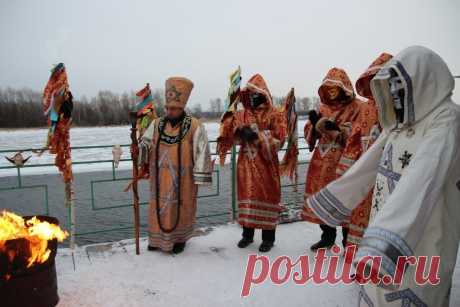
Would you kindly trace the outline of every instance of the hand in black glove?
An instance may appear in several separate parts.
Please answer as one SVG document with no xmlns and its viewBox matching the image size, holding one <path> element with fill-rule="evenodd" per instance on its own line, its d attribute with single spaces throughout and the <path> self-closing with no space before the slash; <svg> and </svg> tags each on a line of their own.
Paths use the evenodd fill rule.
<svg viewBox="0 0 460 307">
<path fill-rule="evenodd" d="M 242 128 L 238 129 L 238 131 L 237 132 L 240 139 L 247 142 L 253 142 L 258 139 L 258 134 L 254 131 L 248 126 L 243 126 Z"/>
<path fill-rule="evenodd" d="M 308 118 L 310 121 L 313 127 L 315 127 L 317 122 L 318 122 L 321 117 L 321 114 L 319 114 L 314 110 L 310 110 L 308 113 Z"/>
<path fill-rule="evenodd" d="M 333 131 L 339 131 L 339 132 L 341 131 L 337 124 L 334 122 L 329 120 L 325 122 L 324 127 L 326 130 Z"/>
<path fill-rule="evenodd" d="M 314 110 L 310 110 L 308 113 L 308 118 L 312 126 L 311 134 L 311 138 L 308 140 L 307 139 L 309 150 L 311 153 L 314 149 L 316 144 L 316 142 L 319 137 L 316 127 L 317 122 L 321 119 L 321 114 L 317 112 Z"/>
<path fill-rule="evenodd" d="M 67 98 L 62 105 L 60 110 L 62 113 L 64 118 L 66 119 L 70 118 L 73 110 L 73 97 L 70 91 L 66 94 L 68 95 Z"/>
</svg>

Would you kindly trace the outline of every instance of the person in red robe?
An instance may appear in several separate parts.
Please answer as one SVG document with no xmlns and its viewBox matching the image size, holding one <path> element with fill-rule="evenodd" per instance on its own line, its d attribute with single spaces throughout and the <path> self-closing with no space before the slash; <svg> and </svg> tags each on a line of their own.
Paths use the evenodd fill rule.
<svg viewBox="0 0 460 307">
<path fill-rule="evenodd" d="M 389 54 L 383 52 L 368 68 L 359 78 L 356 82 L 356 90 L 359 95 L 367 99 L 367 101 L 361 104 L 357 119 L 353 122 L 351 135 L 348 140 L 338 165 L 336 171 L 339 176 L 343 174 L 366 152 L 379 136 L 381 131 L 381 126 L 379 122 L 377 107 L 370 89 L 370 82 L 372 79 L 384 65 L 387 62 L 393 57 Z M 346 245 L 358 245 L 368 225 L 372 204 L 373 188 L 367 196 L 352 212 L 350 222 L 346 227 L 349 229 Z"/>
<path fill-rule="evenodd" d="M 348 76 L 344 70 L 339 68 L 331 68 L 327 74 L 318 90 L 321 101 L 318 111 L 311 111 L 307 122 L 304 129 L 305 137 L 311 151 L 315 149 L 308 168 L 304 198 L 306 199 L 311 195 L 322 189 L 323 187 L 337 178 L 336 169 L 352 129 L 352 123 L 357 117 L 362 102 L 356 99 L 352 84 Z M 322 231 L 321 240 L 311 246 L 311 250 L 315 250 L 319 248 L 330 247 L 335 243 L 336 233 L 336 229 L 324 224 L 309 207 L 305 203 L 302 213 L 302 218 L 307 221 L 319 224 Z M 343 227 L 344 243 L 349 229 Z"/>
<path fill-rule="evenodd" d="M 262 243 L 258 250 L 262 252 L 269 252 L 274 245 L 276 227 L 281 209 L 280 203 L 281 191 L 278 152 L 286 138 L 287 130 L 286 116 L 272 105 L 272 98 L 265 81 L 261 75 L 257 74 L 249 79 L 246 87 L 241 90 L 240 97 L 243 109 L 228 112 L 222 117 L 220 136 L 218 140 L 219 155 L 223 155 L 234 144 L 240 144 L 237 167 L 238 211 L 238 222 L 243 228 L 242 239 L 238 242 L 238 247 L 245 248 L 253 242 L 255 229 L 262 229 Z"/>
</svg>

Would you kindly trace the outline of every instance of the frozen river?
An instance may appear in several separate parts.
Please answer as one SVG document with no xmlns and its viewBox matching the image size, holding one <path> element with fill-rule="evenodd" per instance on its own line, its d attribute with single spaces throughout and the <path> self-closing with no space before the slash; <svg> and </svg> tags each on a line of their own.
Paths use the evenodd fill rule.
<svg viewBox="0 0 460 307">
<path fill-rule="evenodd" d="M 130 143 L 130 126 L 112 126 L 108 127 L 71 128 L 71 143 L 72 147 L 105 145 L 126 145 Z M 47 133 L 47 129 L 42 128 L 38 129 L 28 129 L 0 130 L 0 151 L 7 150 L 11 150 L 11 152 L 5 153 L 0 153 L 0 156 L 12 156 L 18 150 L 23 149 L 38 148 L 42 147 L 45 142 Z M 72 150 L 72 158 L 74 162 L 101 160 L 112 160 L 112 147 L 107 148 L 77 149 Z M 46 152 L 40 157 L 29 152 L 24 152 L 25 157 L 32 155 L 32 158 L 28 161 L 27 165 L 50 164 L 54 163 L 54 157 Z M 102 170 L 110 169 L 112 163 L 105 163 L 103 164 L 86 164 L 74 166 L 74 172 Z M 34 167 L 32 168 L 22 168 L 23 175 L 32 174 L 58 173 L 55 167 Z M 219 124 L 214 122 L 205 123 L 209 140 L 214 141 L 218 136 Z M 0 169 L 0 177 L 15 175 L 16 169 Z M 299 159 L 306 160 L 309 156 L 308 151 L 305 150 L 300 153 Z M 0 157 L 0 167 L 12 165 L 6 159 Z M 129 149 L 124 146 L 122 158 L 129 159 Z M 299 122 L 299 136 L 302 136 L 305 119 Z M 119 167 L 124 168 L 130 167 L 129 162 L 122 162 Z M 299 147 L 305 147 L 305 143 L 303 139 L 299 139 Z M 211 149 L 214 154 L 215 151 L 215 143 L 211 143 Z"/>
</svg>

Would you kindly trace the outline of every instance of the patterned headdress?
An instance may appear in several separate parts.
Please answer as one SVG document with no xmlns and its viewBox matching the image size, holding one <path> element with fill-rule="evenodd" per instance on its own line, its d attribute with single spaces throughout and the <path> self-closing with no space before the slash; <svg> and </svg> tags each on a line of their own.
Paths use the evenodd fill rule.
<svg viewBox="0 0 460 307">
<path fill-rule="evenodd" d="M 186 78 L 182 77 L 172 77 L 167 79 L 165 83 L 165 98 L 167 106 L 173 106 L 183 108 L 185 108 L 194 85 L 193 82 Z"/>
<path fill-rule="evenodd" d="M 69 88 L 68 80 L 64 64 L 60 63 L 51 70 L 51 75 L 47 84 L 44 90 L 43 99 L 43 110 L 45 115 L 48 116 L 51 121 L 57 122 L 60 110 L 63 101 L 64 96 Z"/>
</svg>

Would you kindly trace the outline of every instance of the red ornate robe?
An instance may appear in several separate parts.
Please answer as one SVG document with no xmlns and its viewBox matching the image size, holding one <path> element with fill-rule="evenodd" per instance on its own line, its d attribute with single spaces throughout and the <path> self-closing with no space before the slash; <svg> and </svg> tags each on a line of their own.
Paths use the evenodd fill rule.
<svg viewBox="0 0 460 307">
<path fill-rule="evenodd" d="M 321 101 L 319 112 L 322 116 L 334 121 L 337 125 L 345 130 L 351 129 L 352 123 L 357 117 L 361 103 L 355 96 L 352 84 L 346 73 L 342 69 L 336 68 L 332 68 L 323 80 L 322 84 L 318 90 Z M 347 134 L 344 134 L 345 138 L 343 143 L 333 139 L 327 134 L 323 133 L 320 136 L 309 164 L 304 195 L 305 200 L 311 195 L 321 190 L 324 186 L 338 178 L 336 173 L 336 169 L 343 152 L 346 141 Z M 346 96 L 346 100 L 342 102 L 330 101 L 325 90 L 330 86 L 338 86 L 342 89 Z M 303 208 L 302 215 L 303 219 L 311 222 L 321 224 L 323 223 L 305 203 Z M 310 121 L 307 121 L 304 130 L 306 141 L 309 143 L 312 136 L 312 125 Z"/>
<path fill-rule="evenodd" d="M 253 109 L 248 104 L 243 102 L 243 108 L 224 117 L 221 123 L 219 142 L 219 155 L 225 152 L 234 144 L 240 144 L 237 166 L 238 212 L 238 223 L 245 227 L 261 229 L 275 229 L 281 209 L 280 203 L 281 191 L 278 154 L 287 133 L 287 124 L 283 113 L 273 107 L 270 93 L 263 77 L 257 74 L 248 81 L 247 87 L 243 90 L 258 92 L 266 97 L 266 102 Z M 246 125 L 250 126 L 257 133 L 258 139 L 253 143 L 247 143 L 235 136 L 235 130 Z"/>
<path fill-rule="evenodd" d="M 368 99 L 367 102 L 360 104 L 359 113 L 357 119 L 353 122 L 351 135 L 348 140 L 337 168 L 337 175 L 340 176 L 364 154 L 380 135 L 381 127 L 379 123 L 378 112 L 375 102 L 370 91 L 370 81 L 385 63 L 393 57 L 388 54 L 384 53 L 379 56 L 359 78 L 356 83 L 356 89 L 359 95 Z M 352 212 L 350 222 L 348 225 L 349 231 L 347 240 L 347 244 L 359 244 L 365 230 L 368 226 L 372 203 L 373 188 L 365 198 Z"/>
</svg>

